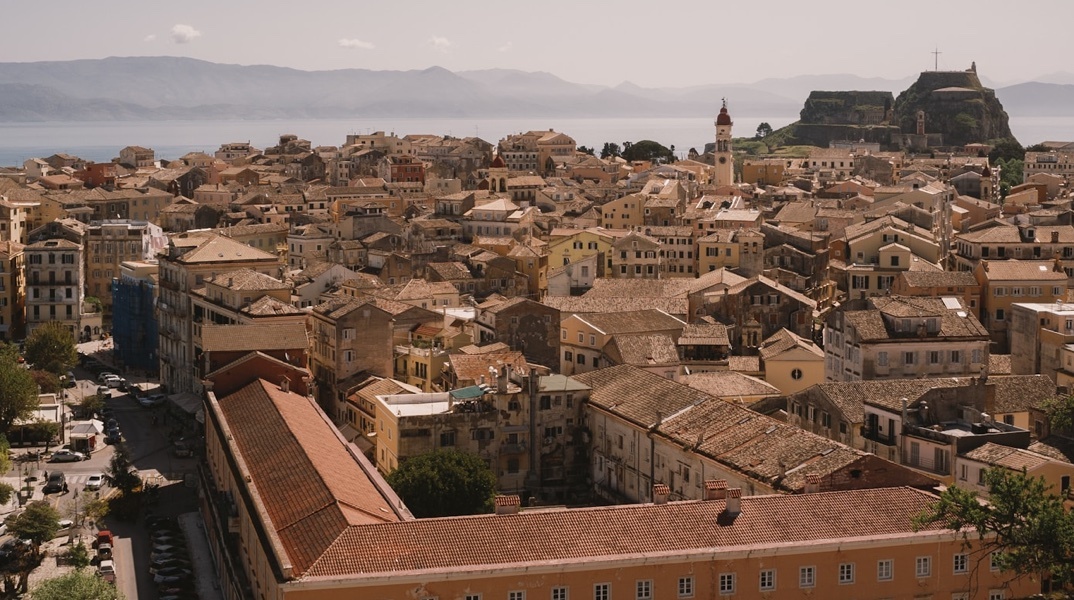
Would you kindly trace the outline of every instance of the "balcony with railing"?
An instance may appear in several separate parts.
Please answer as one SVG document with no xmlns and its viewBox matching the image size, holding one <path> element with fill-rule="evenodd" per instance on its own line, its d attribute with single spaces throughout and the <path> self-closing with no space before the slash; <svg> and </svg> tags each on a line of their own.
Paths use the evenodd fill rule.
<svg viewBox="0 0 1074 600">
<path fill-rule="evenodd" d="M 896 442 L 894 431 L 892 430 L 886 432 L 880 431 L 879 426 L 872 426 L 867 424 L 861 427 L 861 434 L 862 438 L 868 440 L 887 446 L 894 446 Z"/>
</svg>

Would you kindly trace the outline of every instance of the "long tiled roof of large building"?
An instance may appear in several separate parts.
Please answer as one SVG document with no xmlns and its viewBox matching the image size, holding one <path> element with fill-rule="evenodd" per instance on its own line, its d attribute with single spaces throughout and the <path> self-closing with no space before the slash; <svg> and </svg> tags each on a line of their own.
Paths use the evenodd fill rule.
<svg viewBox="0 0 1074 600">
<path fill-rule="evenodd" d="M 877 489 L 797 495 L 770 495 L 742 497 L 738 514 L 727 513 L 725 500 L 691 501 L 578 509 L 559 509 L 504 515 L 438 518 L 351 527 L 333 543 L 307 572 L 307 578 L 380 577 L 391 573 L 460 571 L 630 557 L 675 554 L 687 557 L 693 553 L 710 561 L 714 552 L 768 548 L 781 545 L 807 545 L 840 540 L 863 540 L 914 534 L 913 516 L 925 510 L 936 497 L 910 488 Z"/>
<path fill-rule="evenodd" d="M 391 504 L 374 484 L 355 453 L 338 434 L 325 435 L 336 431 L 312 400 L 260 379 L 217 401 L 218 409 L 232 438 L 240 469 L 250 478 L 250 489 L 261 505 L 295 575 L 300 575 L 320 560 L 346 530 L 352 526 L 394 522 L 400 518 Z"/>
</svg>

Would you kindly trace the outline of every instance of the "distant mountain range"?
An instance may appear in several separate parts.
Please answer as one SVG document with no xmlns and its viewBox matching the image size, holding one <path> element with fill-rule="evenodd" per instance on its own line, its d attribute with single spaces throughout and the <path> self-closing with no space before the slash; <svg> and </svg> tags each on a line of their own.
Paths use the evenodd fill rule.
<svg viewBox="0 0 1074 600">
<path fill-rule="evenodd" d="M 796 117 L 811 90 L 887 90 L 897 94 L 914 82 L 915 76 L 897 80 L 841 75 L 812 75 L 781 79 L 766 79 L 748 84 L 715 84 L 678 88 L 644 88 L 628 82 L 613 87 L 571 83 L 548 73 L 498 69 L 454 72 L 438 67 L 417 71 L 380 71 L 360 69 L 307 71 L 271 66 L 239 66 L 175 57 L 135 57 L 30 63 L 0 63 L 0 122 L 93 120 L 332 118 L 367 117 L 471 117 L 494 118 L 529 117 L 680 117 L 716 114 L 722 98 L 728 98 L 737 116 Z M 1074 116 L 1074 75 L 1057 73 L 1047 76 L 1048 82 L 1027 82 L 995 90 L 1009 116 Z"/>
</svg>

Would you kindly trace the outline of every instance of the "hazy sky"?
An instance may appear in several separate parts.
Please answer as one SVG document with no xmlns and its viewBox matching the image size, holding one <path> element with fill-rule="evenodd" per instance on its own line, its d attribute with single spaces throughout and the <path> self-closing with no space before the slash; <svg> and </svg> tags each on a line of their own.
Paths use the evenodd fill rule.
<svg viewBox="0 0 1074 600">
<path fill-rule="evenodd" d="M 410 70 L 438 65 L 454 71 L 494 68 L 546 71 L 572 82 L 614 85 L 626 80 L 647 87 L 724 83 L 747 83 L 770 77 L 843 73 L 898 79 L 933 67 L 933 48 L 938 45 L 940 69 L 965 69 L 975 60 L 981 75 L 996 83 L 1015 83 L 1063 70 L 1059 57 L 1066 56 L 1074 1 L 1037 1 L 1029 11 L 1012 2 L 962 2 L 903 0 L 894 3 L 782 0 L 730 2 L 707 0 L 669 2 L 548 0 L 522 4 L 511 0 L 422 0 L 368 2 L 343 0 L 297 2 L 293 0 L 149 2 L 99 0 L 89 4 L 56 3 L 43 12 L 40 6 L 17 2 L 5 7 L 8 26 L 0 40 L 0 62 L 19 62 L 126 56 L 182 56 L 233 64 L 269 64 L 307 70 L 353 69 Z"/>
</svg>

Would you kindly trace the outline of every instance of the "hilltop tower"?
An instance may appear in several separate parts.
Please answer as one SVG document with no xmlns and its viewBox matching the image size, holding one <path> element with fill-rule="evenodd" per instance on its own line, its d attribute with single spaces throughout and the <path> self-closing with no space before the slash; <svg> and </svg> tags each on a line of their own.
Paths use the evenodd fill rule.
<svg viewBox="0 0 1074 600">
<path fill-rule="evenodd" d="M 715 185 L 720 186 L 730 185 L 734 183 L 733 173 L 733 160 L 731 144 L 733 123 L 727 109 L 726 99 L 724 99 L 720 112 L 715 122 L 716 128 L 716 143 L 714 156 L 715 172 Z"/>
</svg>

